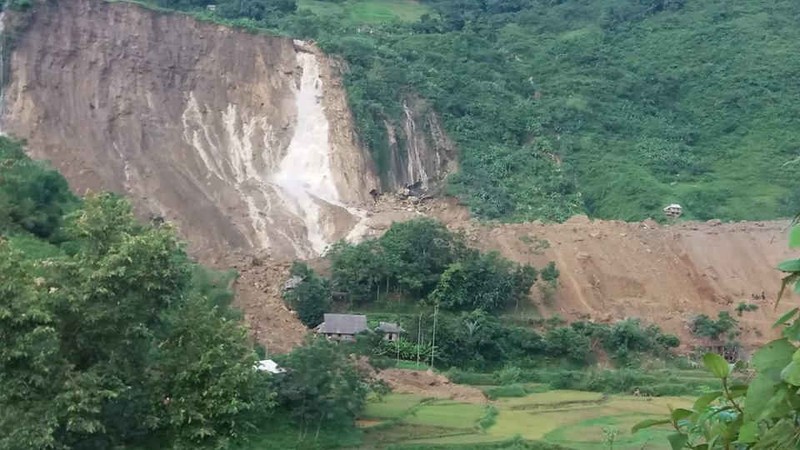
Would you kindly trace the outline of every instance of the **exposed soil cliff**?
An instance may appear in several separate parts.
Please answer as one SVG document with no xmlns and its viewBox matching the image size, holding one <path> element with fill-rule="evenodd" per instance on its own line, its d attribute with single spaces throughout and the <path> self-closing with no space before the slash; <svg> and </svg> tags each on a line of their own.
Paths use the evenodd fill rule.
<svg viewBox="0 0 800 450">
<path fill-rule="evenodd" d="M 386 125 L 390 151 L 388 181 L 391 190 L 418 183 L 425 189 L 436 188 L 450 174 L 456 171 L 457 167 L 456 147 L 443 130 L 439 117 L 425 101 L 416 97 L 408 96 L 403 102 L 404 117 L 401 124 L 394 125 L 387 121 Z"/>
<path fill-rule="evenodd" d="M 378 182 L 365 155 L 357 144 L 343 90 L 332 63 L 311 45 L 287 39 L 250 34 L 198 21 L 184 15 L 159 13 L 132 5 L 89 0 L 40 3 L 28 29 L 15 45 L 2 113 L 3 131 L 28 140 L 34 157 L 52 161 L 78 192 L 110 190 L 129 195 L 142 215 L 162 216 L 177 223 L 196 254 L 221 254 L 232 248 L 268 249 L 283 256 L 313 256 L 329 243 L 346 235 L 360 218 L 353 206 L 361 205 Z"/>
</svg>

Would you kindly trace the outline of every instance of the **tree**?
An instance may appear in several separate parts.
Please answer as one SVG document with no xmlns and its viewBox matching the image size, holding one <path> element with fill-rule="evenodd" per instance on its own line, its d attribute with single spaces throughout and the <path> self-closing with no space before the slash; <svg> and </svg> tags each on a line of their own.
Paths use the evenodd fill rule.
<svg viewBox="0 0 800 450">
<path fill-rule="evenodd" d="M 430 298 L 444 307 L 453 310 L 472 310 L 479 309 L 491 312 L 499 310 L 511 304 L 518 306 L 521 299 L 526 298 L 531 287 L 536 279 L 536 270 L 528 265 L 522 266 L 516 265 L 502 257 L 496 252 L 481 254 L 476 251 L 470 251 L 463 259 L 450 265 L 440 278 L 435 290 L 431 293 Z"/>
<path fill-rule="evenodd" d="M 67 217 L 63 230 L 65 253 L 57 258 L 32 260 L 0 243 L 0 331 L 4 344 L 0 359 L 0 448 L 23 448 L 61 447 L 106 448 L 155 442 L 171 448 L 217 446 L 241 434 L 261 408 L 270 405 L 270 394 L 254 369 L 256 357 L 244 330 L 223 307 L 192 289 L 191 265 L 170 228 L 138 225 L 128 203 L 111 194 L 87 198 L 82 207 Z"/>
<path fill-rule="evenodd" d="M 391 280 L 407 293 L 423 297 L 434 289 L 441 275 L 449 265 L 458 260 L 465 251 L 465 245 L 460 237 L 451 233 L 444 225 L 437 221 L 425 218 L 396 223 L 381 237 L 379 241 L 386 257 Z"/>
<path fill-rule="evenodd" d="M 304 263 L 295 262 L 289 274 L 302 280 L 295 287 L 289 290 L 284 294 L 284 298 L 297 313 L 300 320 L 307 326 L 311 328 L 315 327 L 323 321 L 324 313 L 328 311 L 330 306 L 330 291 L 328 286 L 326 280 L 318 275 Z"/>
<path fill-rule="evenodd" d="M 66 362 L 59 354 L 59 337 L 55 329 L 55 320 L 38 283 L 34 279 L 35 267 L 19 252 L 14 251 L 0 237 L 0 296 L 0 340 L 3 344 L 0 348 L 0 448 L 7 449 L 15 448 L 28 449 L 53 447 L 56 443 L 54 432 L 64 418 L 64 412 L 58 410 L 53 400 L 59 392 L 58 386 L 64 385 L 68 369 Z"/>
<path fill-rule="evenodd" d="M 331 261 L 331 283 L 334 291 L 343 295 L 349 300 L 357 304 L 362 304 L 377 299 L 382 285 L 389 280 L 389 271 L 386 253 L 377 241 L 369 240 L 354 246 L 343 241 L 334 244 L 328 254 Z M 388 292 L 388 282 L 386 288 Z"/>
<path fill-rule="evenodd" d="M 219 2 L 217 6 L 217 11 L 221 16 L 231 18 L 246 18 L 261 21 L 280 15 L 281 16 L 293 12 L 297 9 L 297 5 L 296 0 L 227 0 Z"/>
<path fill-rule="evenodd" d="M 69 190 L 67 183 L 59 173 L 46 167 L 41 163 L 32 161 L 25 156 L 20 143 L 5 137 L 0 137 L 0 234 L 7 234 L 22 231 L 28 232 L 40 238 L 50 239 L 60 226 L 63 214 L 77 205 L 77 200 Z"/>
<path fill-rule="evenodd" d="M 302 346 L 297 348 L 280 360 L 287 373 L 278 375 L 275 380 L 275 387 L 280 405 L 300 427 L 303 435 L 312 430 L 317 437 L 323 427 L 343 426 L 352 426 L 358 414 L 365 404 L 369 386 L 343 348 L 322 338 L 312 338 Z"/>
</svg>

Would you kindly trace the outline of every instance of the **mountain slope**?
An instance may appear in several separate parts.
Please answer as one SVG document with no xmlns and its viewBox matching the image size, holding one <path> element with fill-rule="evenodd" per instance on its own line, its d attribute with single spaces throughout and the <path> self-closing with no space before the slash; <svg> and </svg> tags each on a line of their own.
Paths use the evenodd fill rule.
<svg viewBox="0 0 800 450">
<path fill-rule="evenodd" d="M 349 98 L 362 135 L 376 156 L 386 153 L 383 121 L 401 119 L 403 94 L 412 90 L 431 102 L 460 151 L 461 172 L 451 179 L 451 189 L 481 217 L 509 220 L 564 219 L 579 211 L 603 218 L 638 220 L 658 215 L 665 204 L 680 202 L 691 219 L 767 219 L 793 214 L 800 205 L 795 166 L 782 165 L 798 157 L 800 86 L 792 81 L 800 66 L 794 47 L 799 38 L 800 5 L 795 1 L 745 2 L 678 0 L 519 0 L 507 2 L 463 2 L 455 0 L 429 0 L 434 12 L 413 23 L 390 22 L 375 26 L 349 26 L 345 18 L 338 24 L 329 16 L 316 22 L 306 14 L 284 23 L 285 31 L 316 37 L 327 51 L 344 55 L 351 68 L 346 77 Z"/>
</svg>

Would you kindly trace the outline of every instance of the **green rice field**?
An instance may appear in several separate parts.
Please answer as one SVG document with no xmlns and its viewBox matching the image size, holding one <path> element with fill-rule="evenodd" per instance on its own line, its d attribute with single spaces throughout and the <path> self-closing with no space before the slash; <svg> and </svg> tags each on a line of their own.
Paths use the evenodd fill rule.
<svg viewBox="0 0 800 450">
<path fill-rule="evenodd" d="M 670 448 L 666 438 L 670 431 L 667 427 L 644 430 L 632 435 L 630 429 L 635 423 L 648 418 L 659 418 L 667 415 L 669 407 L 685 407 L 691 405 L 692 399 L 687 397 L 669 397 L 649 398 L 566 390 L 554 390 L 512 398 L 504 398 L 483 403 L 471 403 L 431 399 L 405 394 L 390 394 L 379 400 L 374 398 L 365 410 L 362 424 L 365 434 L 365 443 L 368 447 L 397 449 L 502 442 L 517 438 L 534 441 L 541 441 L 579 450 L 603 448 L 605 436 L 609 433 L 616 433 L 614 450 L 640 449 L 661 450 Z M 487 415 L 496 415 L 485 428 L 478 425 Z"/>
</svg>

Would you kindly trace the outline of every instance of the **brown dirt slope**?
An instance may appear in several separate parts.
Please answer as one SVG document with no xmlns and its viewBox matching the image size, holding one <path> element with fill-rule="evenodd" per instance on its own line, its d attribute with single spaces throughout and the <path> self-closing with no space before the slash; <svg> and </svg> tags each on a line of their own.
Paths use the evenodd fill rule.
<svg viewBox="0 0 800 450">
<path fill-rule="evenodd" d="M 266 253 L 255 256 L 242 253 L 232 253 L 222 265 L 238 270 L 240 275 L 235 284 L 236 296 L 233 304 L 243 311 L 245 322 L 251 330 L 253 338 L 265 347 L 268 353 L 284 353 L 289 351 L 295 346 L 300 344 L 308 333 L 306 328 L 286 306 L 282 299 L 282 286 L 289 276 L 290 262 L 272 260 Z"/>
<path fill-rule="evenodd" d="M 773 307 L 780 285 L 780 273 L 774 269 L 779 262 L 792 256 L 786 245 L 786 230 L 788 223 L 772 222 L 719 224 L 711 223 L 687 223 L 663 227 L 654 222 L 630 223 L 611 221 L 592 221 L 577 216 L 564 224 L 543 225 L 537 224 L 503 225 L 493 228 L 472 226 L 468 233 L 473 244 L 486 250 L 497 250 L 509 258 L 541 267 L 549 261 L 555 261 L 561 273 L 557 295 L 550 305 L 538 299 L 537 304 L 548 314 L 559 314 L 568 319 L 588 319 L 607 321 L 629 317 L 638 317 L 661 326 L 686 341 L 692 337 L 688 327 L 690 320 L 700 312 L 715 317 L 721 309 L 733 313 L 740 301 L 759 305 L 758 311 L 744 313 L 742 319 L 743 341 L 749 344 L 763 342 L 774 334 L 771 326 L 778 314 Z M 786 298 L 780 310 L 788 309 L 793 301 Z"/>
<path fill-rule="evenodd" d="M 470 219 L 466 211 L 451 200 L 439 200 L 419 207 L 387 200 L 377 207 L 369 225 L 374 234 L 381 234 L 392 222 L 425 215 L 440 218 L 450 229 L 464 231 L 470 245 L 486 251 L 497 251 L 512 260 L 541 268 L 550 261 L 555 261 L 562 275 L 553 302 L 544 302 L 536 285 L 532 292 L 532 302 L 546 316 L 559 315 L 568 320 L 586 319 L 605 322 L 633 316 L 657 324 L 688 342 L 693 339 L 688 327 L 691 319 L 701 312 L 715 317 L 719 311 L 726 310 L 735 315 L 735 308 L 741 301 L 759 305 L 758 311 L 744 313 L 741 319 L 744 343 L 751 345 L 765 341 L 776 334 L 771 325 L 781 312 L 794 306 L 798 297 L 789 294 L 776 311 L 773 307 L 780 287 L 781 274 L 775 268 L 779 262 L 793 256 L 786 243 L 788 221 L 780 222 L 703 223 L 689 222 L 663 226 L 651 220 L 638 223 L 592 220 L 579 215 L 562 224 L 523 223 L 519 224 L 479 223 Z"/>
<path fill-rule="evenodd" d="M 386 369 L 378 373 L 377 378 L 383 380 L 392 388 L 393 392 L 413 394 L 428 397 L 456 400 L 478 403 L 485 403 L 487 400 L 482 391 L 476 388 L 452 383 L 446 376 L 428 371 L 397 369 Z"/>
<path fill-rule="evenodd" d="M 344 236 L 356 220 L 339 204 L 302 205 L 315 211 L 313 224 L 293 196 L 305 186 L 284 187 L 274 175 L 281 173 L 291 143 L 311 132 L 330 157 L 330 176 L 340 203 L 354 206 L 369 199 L 368 191 L 377 184 L 368 155 L 358 146 L 337 67 L 312 45 L 290 39 L 240 31 L 209 23 L 199 22 L 186 15 L 152 11 L 132 4 L 90 0 L 72 0 L 56 2 L 37 2 L 25 31 L 15 40 L 0 118 L 4 132 L 26 140 L 32 157 L 51 161 L 79 195 L 89 191 L 112 191 L 128 196 L 141 216 L 160 216 L 176 223 L 196 256 L 218 256 L 232 249 L 269 249 L 274 254 L 294 256 L 311 253 L 311 225 L 320 227 L 319 238 L 332 242 Z M 317 129 L 301 123 L 300 107 L 309 103 L 309 92 L 325 115 Z"/>
</svg>

